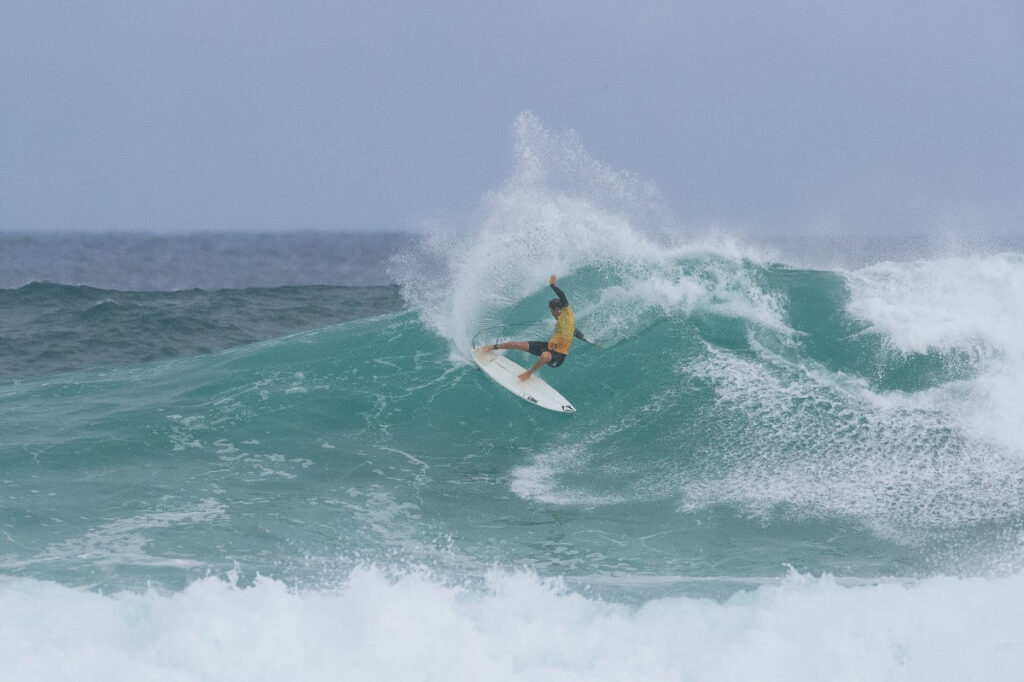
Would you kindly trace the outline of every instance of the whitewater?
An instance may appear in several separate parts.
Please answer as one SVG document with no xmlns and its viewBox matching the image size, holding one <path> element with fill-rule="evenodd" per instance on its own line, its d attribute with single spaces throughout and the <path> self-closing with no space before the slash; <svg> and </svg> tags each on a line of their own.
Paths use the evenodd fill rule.
<svg viewBox="0 0 1024 682">
<path fill-rule="evenodd" d="M 285 680 L 1018 680 L 1024 669 L 1024 248 L 916 249 L 837 266 L 719 233 L 680 233 L 651 185 L 596 161 L 574 136 L 551 133 L 530 113 L 516 121 L 515 164 L 508 177 L 463 221 L 383 245 L 365 237 L 336 248 L 349 265 L 341 276 L 324 266 L 324 240 L 203 242 L 193 276 L 165 269 L 111 282 L 113 240 L 83 245 L 97 265 L 75 256 L 61 269 L 41 244 L 0 238 L 5 270 L 0 297 L 0 662 L 4 679 Z M 548 276 L 554 272 L 574 307 L 577 323 L 600 348 L 577 344 L 564 365 L 541 373 L 580 410 L 571 416 L 539 410 L 498 388 L 469 361 L 473 340 L 540 339 L 550 334 Z M 245 252 L 262 254 L 258 274 L 238 279 Z M 141 241 L 130 248 L 166 254 L 168 241 Z M 312 274 L 297 253 L 322 254 Z"/>
</svg>

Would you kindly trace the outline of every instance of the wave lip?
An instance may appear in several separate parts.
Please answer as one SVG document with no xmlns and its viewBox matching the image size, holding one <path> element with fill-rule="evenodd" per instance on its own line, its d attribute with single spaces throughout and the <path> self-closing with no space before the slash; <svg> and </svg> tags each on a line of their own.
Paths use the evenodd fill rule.
<svg viewBox="0 0 1024 682">
<path fill-rule="evenodd" d="M 677 307 L 690 305 L 717 285 L 733 283 L 737 263 L 761 257 L 759 251 L 725 238 L 683 242 L 674 234 L 654 186 L 629 174 L 609 167 L 590 155 L 572 132 L 560 135 L 549 132 L 532 112 L 523 112 L 516 121 L 515 168 L 501 188 L 486 195 L 471 227 L 426 232 L 416 247 L 392 260 L 388 273 L 402 288 L 402 295 L 427 326 L 450 344 L 455 358 L 469 358 L 471 340 L 478 329 L 509 322 L 508 314 L 519 314 L 521 302 L 535 299 L 553 273 L 560 277 L 576 312 L 615 304 L 624 315 L 631 306 L 647 310 L 665 305 Z M 728 276 L 702 281 L 679 273 L 676 263 L 703 257 L 728 263 Z M 569 277 L 577 273 L 592 273 L 592 283 L 618 301 L 596 299 Z M 543 320 L 544 310 L 538 306 L 532 312 Z M 634 320 L 618 320 L 625 326 Z M 619 292 L 608 284 L 619 284 Z"/>
</svg>

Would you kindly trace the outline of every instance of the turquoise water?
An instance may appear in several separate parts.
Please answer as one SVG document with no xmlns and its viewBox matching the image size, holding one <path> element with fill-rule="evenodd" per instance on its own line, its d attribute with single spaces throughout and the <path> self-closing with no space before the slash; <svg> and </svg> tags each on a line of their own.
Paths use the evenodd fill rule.
<svg viewBox="0 0 1024 682">
<path fill-rule="evenodd" d="M 853 243 L 859 261 L 833 266 L 719 236 L 674 236 L 662 229 L 649 191 L 525 121 L 511 179 L 486 198 L 470 226 L 435 231 L 382 250 L 380 242 L 254 239 L 175 242 L 182 258 L 158 259 L 170 246 L 158 239 L 119 257 L 114 238 L 74 246 L 76 257 L 52 257 L 68 245 L 2 242 L 24 274 L 0 291 L 0 664 L 5 679 L 287 680 L 1018 680 L 1024 667 L 1024 255 L 1020 248 L 944 250 L 917 243 L 910 256 Z M 550 273 L 570 297 L 579 327 L 601 347 L 576 344 L 564 366 L 541 373 L 578 408 L 572 416 L 541 410 L 498 387 L 469 361 L 473 339 L 544 339 L 550 332 Z M 309 277 L 297 252 L 345 252 L 344 275 Z M 150 248 L 153 288 L 109 281 L 111 272 L 147 273 L 135 261 Z"/>
<path fill-rule="evenodd" d="M 88 658 L 99 643 L 117 650 L 132 675 L 183 668 L 157 663 L 165 645 L 183 657 L 205 657 L 217 636 L 208 632 L 192 644 L 170 645 L 162 638 L 182 636 L 181 609 L 202 633 L 220 618 L 234 628 L 251 613 L 262 619 L 329 619 L 385 637 L 409 637 L 405 651 L 415 679 L 434 662 L 443 678 L 489 670 L 450 652 L 448 658 L 420 657 L 426 629 L 449 627 L 488 650 L 498 677 L 516 678 L 500 661 L 507 654 L 535 673 L 553 654 L 541 641 L 523 645 L 521 630 L 568 630 L 599 652 L 619 628 L 657 652 L 657 666 L 694 672 L 694 659 L 678 659 L 679 646 L 725 650 L 747 641 L 754 661 L 764 654 L 748 638 L 776 618 L 795 640 L 814 630 L 840 648 L 896 621 L 900 646 L 931 650 L 944 636 L 915 626 L 921 610 L 950 618 L 982 599 L 978 628 L 1004 643 L 988 669 L 998 677 L 1020 664 L 1018 615 L 1024 480 L 1017 379 L 1023 368 L 1016 314 L 1023 298 L 1024 258 L 1016 254 L 877 265 L 852 271 L 798 269 L 700 248 L 665 255 L 654 262 L 583 267 L 559 279 L 574 304 L 579 324 L 602 348 L 577 344 L 564 367 L 542 373 L 580 409 L 575 416 L 535 409 L 491 382 L 432 323 L 438 312 L 388 298 L 389 287 L 347 291 L 355 302 L 383 294 L 394 310 L 224 350 L 154 362 L 114 362 L 70 372 L 42 371 L 0 386 L 2 530 L 0 597 L 11 620 L 1 632 L 7 657 L 29 672 L 45 646 Z M 473 327 L 489 327 L 496 317 L 524 325 L 484 332 L 487 337 L 542 337 L 547 290 L 536 286 L 524 297 L 494 303 L 467 298 Z M 364 680 L 397 673 L 385 662 L 345 648 L 327 669 L 321 658 L 291 665 L 309 679 L 335 679 L 330 671 L 359 660 Z M 334 651 L 309 625 L 267 625 L 266 638 L 296 637 Z M 311 296 L 302 289 L 233 292 L 222 300 Z M 921 672 L 914 659 L 879 654 L 877 670 Z M 69 299 L 66 287 L 35 285 L 12 294 Z M 618 652 L 630 675 L 650 675 L 650 660 Z M 168 293 L 131 294 L 141 308 L 164 306 Z M 581 663 L 560 649 L 555 670 L 579 672 Z M 250 646 L 229 636 L 225 656 L 248 657 Z M 695 638 L 708 627 L 720 628 L 719 638 L 698 646 Z M 115 674 L 102 656 L 91 664 L 96 677 Z M 84 326 L 125 323 L 86 315 Z M 200 666 L 184 676 L 205 679 L 210 669 Z M 86 291 L 96 299 L 117 299 L 119 293 Z M 231 680 L 249 669 L 235 659 Z M 39 612 L 63 613 L 58 626 Z"/>
<path fill-rule="evenodd" d="M 1 389 L 6 522 L 5 573 L 117 590 L 155 584 L 178 590 L 197 578 L 233 568 L 311 585 L 360 565 L 420 566 L 457 579 L 475 579 L 497 564 L 601 585 L 621 576 L 658 578 L 656 592 L 718 594 L 741 582 L 783 577 L 790 570 L 866 578 L 958 573 L 999 558 L 1006 535 L 1018 529 L 1024 509 L 1024 467 L 1010 438 L 979 431 L 973 421 L 991 416 L 957 403 L 1006 371 L 1006 349 L 970 333 L 945 347 L 909 354 L 850 309 L 877 299 L 855 299 L 901 270 L 893 265 L 846 275 L 695 254 L 673 260 L 674 286 L 712 292 L 674 311 L 648 301 L 618 313 L 601 296 L 619 286 L 620 275 L 591 267 L 561 281 L 576 296 L 579 322 L 603 347 L 577 344 L 566 366 L 543 374 L 580 407 L 573 417 L 530 408 L 492 383 L 424 324 L 416 311 L 387 313 L 215 353 L 162 362 L 48 375 Z M 507 317 L 521 319 L 542 308 L 549 294 L 542 290 L 512 305 Z M 1024 273 L 1024 263 L 1013 255 L 978 263 Z M 542 317 L 536 326 L 493 331 L 543 336 Z M 972 555 L 955 553 L 969 540 Z M 629 314 L 628 326 L 611 318 Z"/>
</svg>

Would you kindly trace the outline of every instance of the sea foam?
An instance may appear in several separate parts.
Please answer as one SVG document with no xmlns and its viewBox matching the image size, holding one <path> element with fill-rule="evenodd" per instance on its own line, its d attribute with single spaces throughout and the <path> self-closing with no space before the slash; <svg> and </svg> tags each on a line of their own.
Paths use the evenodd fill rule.
<svg viewBox="0 0 1024 682">
<path fill-rule="evenodd" d="M 870 323 L 870 330 L 883 336 L 893 352 L 909 355 L 933 353 L 964 359 L 978 368 L 972 380 L 951 384 L 936 392 L 935 400 L 942 401 L 950 421 L 979 441 L 989 442 L 1024 461 L 1024 402 L 1020 393 L 1024 382 L 1024 259 L 1018 253 L 901 263 L 881 263 L 846 275 L 851 294 L 847 309 L 850 315 Z"/>
<path fill-rule="evenodd" d="M 451 344 L 454 359 L 468 359 L 474 334 L 485 326 L 505 324 L 520 302 L 544 290 L 552 273 L 562 278 L 587 269 L 602 272 L 600 285 L 566 290 L 576 312 L 601 331 L 604 342 L 620 340 L 625 333 L 665 310 L 685 312 L 713 300 L 721 313 L 765 318 L 772 324 L 780 325 L 777 307 L 740 273 L 739 261 L 763 257 L 759 250 L 726 237 L 678 238 L 652 184 L 601 163 L 588 152 L 572 132 L 553 134 L 532 112 L 524 112 L 515 120 L 515 165 L 509 178 L 496 190 L 487 194 L 466 226 L 426 230 L 417 247 L 392 260 L 388 274 L 402 286 L 402 295 L 429 327 Z M 678 260 L 708 255 L 725 264 L 719 273 L 713 263 L 699 273 L 679 271 Z M 534 307 L 543 321 L 544 307 Z"/>
<path fill-rule="evenodd" d="M 0 665 L 8 682 L 45 679 L 246 680 L 546 680 L 599 682 L 603 680 L 884 680 L 1017 680 L 1024 667 L 1024 575 L 991 579 L 930 578 L 913 583 L 885 583 L 847 586 L 828 576 L 815 578 L 798 574 L 724 600 L 663 598 L 630 607 L 571 592 L 558 580 L 543 580 L 530 573 L 492 572 L 481 587 L 451 586 L 423 573 L 389 578 L 383 570 L 362 567 L 333 588 L 300 592 L 268 577 L 242 588 L 233 579 L 209 578 L 196 581 L 179 593 L 146 592 L 105 595 L 27 579 L 0 581 Z"/>
</svg>

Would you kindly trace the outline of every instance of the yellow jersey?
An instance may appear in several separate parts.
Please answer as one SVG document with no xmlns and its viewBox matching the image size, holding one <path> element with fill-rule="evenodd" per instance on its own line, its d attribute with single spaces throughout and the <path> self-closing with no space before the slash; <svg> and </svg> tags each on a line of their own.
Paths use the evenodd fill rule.
<svg viewBox="0 0 1024 682">
<path fill-rule="evenodd" d="M 556 319 L 555 327 L 553 335 L 548 343 L 549 350 L 561 353 L 567 355 L 573 342 L 575 331 L 575 323 L 573 311 L 570 306 L 564 306 Z"/>
</svg>

